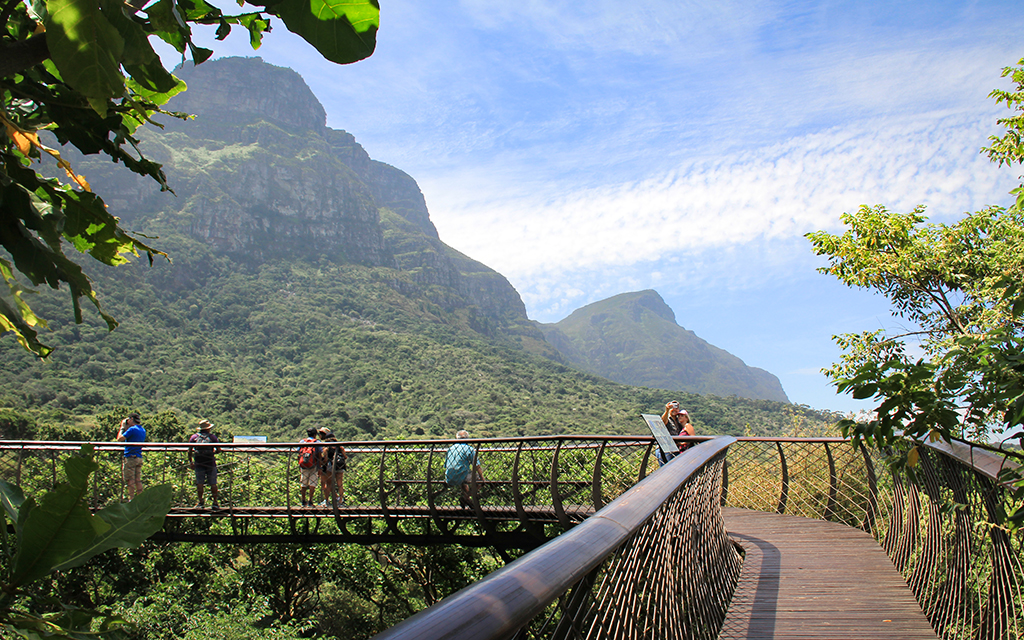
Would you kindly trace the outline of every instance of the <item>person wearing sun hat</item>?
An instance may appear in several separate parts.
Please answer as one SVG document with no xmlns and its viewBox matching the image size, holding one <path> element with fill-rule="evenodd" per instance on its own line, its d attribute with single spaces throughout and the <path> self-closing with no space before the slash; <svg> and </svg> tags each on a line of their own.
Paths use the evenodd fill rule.
<svg viewBox="0 0 1024 640">
<path fill-rule="evenodd" d="M 210 446 L 204 446 L 188 449 L 189 465 L 195 472 L 195 480 L 197 496 L 197 503 L 196 508 L 204 508 L 204 485 L 209 484 L 211 492 L 213 509 L 219 508 L 219 500 L 217 484 L 217 467 L 215 455 L 220 449 Z M 204 419 L 199 422 L 196 433 L 190 436 L 188 443 L 206 445 L 219 443 L 219 439 L 212 431 L 214 425 L 209 421 Z"/>
<path fill-rule="evenodd" d="M 328 427 L 321 427 L 318 432 L 321 443 L 323 443 L 320 461 L 320 472 L 321 488 L 324 499 L 320 506 L 331 506 L 331 501 L 336 494 L 340 505 L 344 501 L 344 472 L 347 467 L 347 456 L 343 447 L 339 444 L 333 444 L 339 442 Z"/>
</svg>

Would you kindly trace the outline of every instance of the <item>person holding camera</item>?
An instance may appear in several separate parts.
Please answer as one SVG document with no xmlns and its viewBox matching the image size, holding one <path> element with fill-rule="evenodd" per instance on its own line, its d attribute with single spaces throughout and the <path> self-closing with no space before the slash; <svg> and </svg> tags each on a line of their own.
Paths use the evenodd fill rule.
<svg viewBox="0 0 1024 640">
<path fill-rule="evenodd" d="M 122 466 L 122 476 L 127 497 L 129 501 L 144 490 L 141 478 L 142 458 L 142 447 L 135 444 L 129 444 L 124 447 Z M 140 413 L 134 412 L 121 421 L 116 439 L 118 442 L 137 443 L 145 442 L 146 432 L 141 423 Z"/>
<path fill-rule="evenodd" d="M 671 401 L 665 405 L 665 410 L 661 417 L 663 422 L 670 433 L 673 437 L 682 435 L 687 436 L 691 436 L 695 435 L 695 430 L 691 422 L 687 411 L 680 408 L 680 403 L 677 401 Z M 678 453 L 665 454 L 659 447 L 656 453 L 660 465 L 664 465 L 670 460 L 678 455 Z M 678 443 L 680 452 L 684 451 L 690 447 L 692 443 L 688 442 Z"/>
</svg>

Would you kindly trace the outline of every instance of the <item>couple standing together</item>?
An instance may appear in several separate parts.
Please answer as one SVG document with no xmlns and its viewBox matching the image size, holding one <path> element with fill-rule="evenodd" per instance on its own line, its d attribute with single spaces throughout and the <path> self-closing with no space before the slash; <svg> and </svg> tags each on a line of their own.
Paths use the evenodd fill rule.
<svg viewBox="0 0 1024 640">
<path fill-rule="evenodd" d="M 323 427 L 318 430 L 311 428 L 307 429 L 307 437 L 300 442 L 299 462 L 300 476 L 300 499 L 303 507 L 313 507 L 317 484 L 321 488 L 323 499 L 319 506 L 324 507 L 328 506 L 335 495 L 341 505 L 344 501 L 344 472 L 347 467 L 347 455 L 344 449 L 338 442 L 330 429 Z"/>
</svg>

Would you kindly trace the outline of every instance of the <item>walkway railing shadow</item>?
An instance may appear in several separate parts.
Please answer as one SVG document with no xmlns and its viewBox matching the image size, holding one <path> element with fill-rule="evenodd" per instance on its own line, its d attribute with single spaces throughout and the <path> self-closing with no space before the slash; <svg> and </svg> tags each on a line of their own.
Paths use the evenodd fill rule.
<svg viewBox="0 0 1024 640">
<path fill-rule="evenodd" d="M 1022 567 L 1024 535 L 1013 535 L 1002 525 L 1013 494 L 997 479 L 1005 460 L 995 454 L 963 444 L 918 443 L 921 458 L 915 473 L 892 473 L 881 457 L 864 449 L 855 450 L 842 439 L 787 439 L 743 438 L 729 449 L 723 505 L 782 513 L 844 523 L 867 531 L 875 537 L 904 576 L 937 634 L 946 640 L 1016 640 L 1024 637 L 1024 571 Z"/>
</svg>

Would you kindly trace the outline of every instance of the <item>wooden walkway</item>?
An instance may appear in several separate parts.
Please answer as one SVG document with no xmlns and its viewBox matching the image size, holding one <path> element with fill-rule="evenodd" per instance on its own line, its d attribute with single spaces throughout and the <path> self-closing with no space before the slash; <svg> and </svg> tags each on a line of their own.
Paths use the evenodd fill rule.
<svg viewBox="0 0 1024 640">
<path fill-rule="evenodd" d="M 730 508 L 723 509 L 729 536 L 745 549 L 745 557 L 737 589 L 719 638 L 723 640 L 822 639 L 854 639 L 933 640 L 937 637 L 905 581 L 896 570 L 885 553 L 869 534 L 845 525 L 798 517 Z"/>
</svg>

